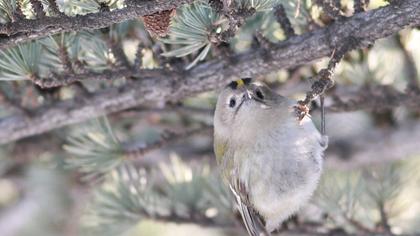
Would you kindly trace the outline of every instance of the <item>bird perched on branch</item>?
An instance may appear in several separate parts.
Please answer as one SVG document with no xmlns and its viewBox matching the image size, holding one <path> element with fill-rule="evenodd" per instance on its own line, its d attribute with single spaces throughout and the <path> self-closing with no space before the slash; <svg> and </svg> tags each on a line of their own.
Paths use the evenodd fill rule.
<svg viewBox="0 0 420 236">
<path fill-rule="evenodd" d="M 279 227 L 281 223 L 293 214 L 308 201 L 316 188 L 322 171 L 323 153 L 327 145 L 327 138 L 321 135 L 308 116 L 298 119 L 294 110 L 296 102 L 274 92 L 263 83 L 247 78 L 231 82 L 219 95 L 214 116 L 214 149 L 218 164 L 223 178 L 235 196 L 238 208 L 248 232 L 252 236 L 268 235 Z"/>
</svg>

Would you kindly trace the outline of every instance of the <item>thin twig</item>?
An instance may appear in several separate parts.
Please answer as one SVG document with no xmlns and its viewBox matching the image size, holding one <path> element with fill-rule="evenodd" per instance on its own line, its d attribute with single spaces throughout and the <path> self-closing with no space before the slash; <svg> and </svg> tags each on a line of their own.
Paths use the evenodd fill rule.
<svg viewBox="0 0 420 236">
<path fill-rule="evenodd" d="M 375 233 L 374 231 L 370 229 L 365 226 L 360 222 L 350 217 L 348 217 L 345 213 L 344 216 L 349 223 L 358 230 L 362 233 L 371 235 Z"/>
<path fill-rule="evenodd" d="M 135 71 L 139 71 L 143 64 L 143 50 L 144 48 L 142 43 L 140 42 L 137 47 L 137 50 L 135 55 L 135 59 L 133 67 Z"/>
<path fill-rule="evenodd" d="M 252 45 L 251 45 L 254 49 L 259 51 L 261 56 L 262 56 L 263 60 L 268 61 L 272 60 L 272 55 L 271 57 L 269 50 L 275 45 L 269 41 L 261 32 L 256 32 L 254 36 L 254 39 Z"/>
<path fill-rule="evenodd" d="M 388 235 L 393 235 L 391 229 L 390 225 L 389 225 L 387 213 L 386 214 L 384 203 L 383 201 L 379 201 L 378 204 L 378 209 L 380 213 L 381 227 L 382 225 L 385 234 Z"/>
<path fill-rule="evenodd" d="M 50 9 L 52 14 L 55 16 L 61 16 L 65 14 L 60 11 L 58 6 L 56 0 L 48 0 L 49 8 Z"/>
<path fill-rule="evenodd" d="M 25 16 L 22 11 L 21 6 L 21 1 L 16 1 L 16 7 L 12 17 L 12 22 L 15 22 L 21 20 L 25 18 Z"/>
<path fill-rule="evenodd" d="M 276 7 L 275 8 L 274 13 L 276 17 L 277 22 L 278 22 L 283 30 L 284 33 L 287 39 L 288 38 L 295 36 L 296 34 L 293 28 L 284 8 L 282 4 L 280 4 Z"/>
<path fill-rule="evenodd" d="M 366 11 L 367 8 L 369 4 L 369 0 L 354 0 L 354 9 L 355 13 L 358 13 Z"/>
<path fill-rule="evenodd" d="M 255 37 L 260 47 L 265 50 L 269 50 L 275 45 L 267 39 L 261 32 L 257 32 L 255 35 Z"/>
<path fill-rule="evenodd" d="M 67 50 L 67 47 L 63 45 L 62 44 L 59 48 L 58 55 L 60 60 L 63 65 L 65 73 L 66 74 L 70 75 L 77 76 Z M 74 84 L 76 89 L 80 94 L 88 97 L 90 93 L 89 92 L 83 84 L 79 81 L 75 81 Z"/>
<path fill-rule="evenodd" d="M 336 66 L 344 56 L 348 52 L 358 47 L 360 40 L 353 37 L 349 37 L 345 39 L 344 38 L 344 42 L 341 47 L 336 49 L 333 53 L 328 64 L 327 68 L 322 69 L 314 78 L 315 82 L 311 85 L 311 91 L 307 92 L 304 100 L 300 100 L 295 108 L 296 108 L 296 114 L 301 121 L 308 113 L 309 111 L 308 105 L 319 96 L 324 94 L 326 90 L 332 87 L 334 84 L 332 77 Z"/>
<path fill-rule="evenodd" d="M 131 68 L 131 66 L 123 49 L 120 41 L 112 39 L 108 39 L 108 44 L 119 66 L 122 66 L 126 68 Z"/>
<path fill-rule="evenodd" d="M 42 3 L 38 0 L 30 0 L 30 2 L 35 13 L 37 18 L 40 19 L 45 17 L 46 16 L 44 10 Z"/>
<path fill-rule="evenodd" d="M 227 42 L 231 39 L 231 38 L 235 36 L 238 30 L 244 23 L 246 19 L 252 16 L 257 12 L 254 8 L 234 8 L 235 2 L 236 1 L 232 1 L 232 2 L 229 9 L 225 9 L 224 8 L 223 13 L 225 16 L 229 21 L 229 28 L 220 34 L 217 34 L 216 37 L 211 37 L 217 40 L 218 41 L 214 43 Z"/>
<path fill-rule="evenodd" d="M 59 47 L 58 54 L 59 58 L 62 64 L 63 64 L 64 70 L 67 73 L 73 74 L 74 72 L 74 71 L 71 60 L 70 59 L 66 46 L 62 45 Z"/>
</svg>

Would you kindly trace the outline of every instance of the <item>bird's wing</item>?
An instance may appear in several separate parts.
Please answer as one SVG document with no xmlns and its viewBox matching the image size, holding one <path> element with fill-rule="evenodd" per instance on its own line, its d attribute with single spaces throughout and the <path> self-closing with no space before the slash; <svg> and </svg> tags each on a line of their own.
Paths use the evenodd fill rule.
<svg viewBox="0 0 420 236">
<path fill-rule="evenodd" d="M 250 205 L 248 198 L 248 196 L 245 185 L 236 178 L 229 186 L 235 197 L 238 208 L 243 220 L 245 226 L 249 235 L 252 236 L 270 236 L 270 233 L 266 231 L 264 225 L 261 221 L 260 217 L 258 215 Z"/>
<path fill-rule="evenodd" d="M 235 197 L 236 202 L 242 218 L 246 228 L 250 236 L 268 236 L 270 235 L 265 229 L 264 225 L 256 212 L 252 208 L 248 198 L 248 192 L 244 184 L 239 181 L 239 175 L 232 176 L 233 170 L 235 169 L 233 161 L 233 153 L 229 149 L 226 141 L 222 141 L 221 139 L 214 139 L 214 149 L 216 157 L 217 162 L 221 168 L 222 171 L 221 174 L 223 178 L 229 185 L 230 189 Z"/>
</svg>

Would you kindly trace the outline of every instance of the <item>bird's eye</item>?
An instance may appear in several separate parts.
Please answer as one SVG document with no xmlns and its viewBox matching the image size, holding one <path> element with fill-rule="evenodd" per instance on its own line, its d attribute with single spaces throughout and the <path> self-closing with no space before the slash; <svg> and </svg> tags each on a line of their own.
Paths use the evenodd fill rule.
<svg viewBox="0 0 420 236">
<path fill-rule="evenodd" d="M 260 99 L 264 99 L 264 96 L 261 90 L 259 89 L 257 89 L 255 93 L 258 99 L 259 98 Z"/>
<path fill-rule="evenodd" d="M 234 106 L 235 108 L 236 102 L 235 98 L 231 98 L 229 102 L 229 107 L 233 108 Z"/>
</svg>

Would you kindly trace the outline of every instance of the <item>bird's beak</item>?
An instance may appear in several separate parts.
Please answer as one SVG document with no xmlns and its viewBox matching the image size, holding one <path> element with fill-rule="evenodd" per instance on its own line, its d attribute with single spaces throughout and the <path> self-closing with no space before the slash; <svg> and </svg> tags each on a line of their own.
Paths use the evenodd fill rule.
<svg viewBox="0 0 420 236">
<path fill-rule="evenodd" d="M 252 93 L 250 90 L 246 89 L 245 94 L 245 98 L 248 99 L 252 99 L 253 98 Z"/>
</svg>

